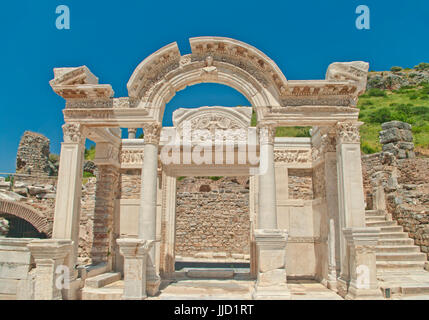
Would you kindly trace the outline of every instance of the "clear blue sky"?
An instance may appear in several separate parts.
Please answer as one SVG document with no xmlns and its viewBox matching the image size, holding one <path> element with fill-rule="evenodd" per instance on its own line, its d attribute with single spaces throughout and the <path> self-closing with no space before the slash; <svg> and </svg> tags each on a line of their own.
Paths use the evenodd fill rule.
<svg viewBox="0 0 429 320">
<path fill-rule="evenodd" d="M 25 129 L 39 132 L 51 139 L 51 152 L 59 153 L 62 134 L 64 100 L 53 92 L 48 83 L 53 77 L 53 67 L 59 67 L 87 65 L 103 84 L 111 84 L 117 97 L 127 95 L 126 84 L 134 69 L 145 57 L 170 42 L 177 41 L 182 54 L 190 52 L 188 38 L 198 36 L 222 36 L 234 38 L 248 43 L 260 49 L 276 62 L 288 79 L 319 79 L 324 77 L 327 66 L 334 61 L 364 60 L 370 62 L 370 70 L 386 70 L 395 65 L 410 67 L 424 61 L 429 62 L 429 0 L 390 1 L 374 0 L 305 0 L 297 1 L 281 0 L 247 1 L 225 0 L 205 1 L 201 0 L 167 1 L 123 0 L 119 1 L 83 0 L 23 0 L 19 1 L 3 1 L 0 7 L 0 22 L 1 42 L 0 59 L 2 74 L 0 78 L 1 111 L 0 140 L 0 172 L 15 172 L 15 158 L 19 140 Z M 171 123 L 171 111 L 182 106 L 220 105 L 248 104 L 246 100 L 234 90 L 218 85 L 197 85 L 180 92 L 167 107 L 165 124 Z M 68 5 L 71 11 L 71 30 L 57 30 L 55 26 L 56 15 L 55 9 L 60 4 Z M 358 30 L 355 26 L 356 15 L 355 10 L 360 3 L 369 6 L 371 13 L 371 30 Z"/>
</svg>

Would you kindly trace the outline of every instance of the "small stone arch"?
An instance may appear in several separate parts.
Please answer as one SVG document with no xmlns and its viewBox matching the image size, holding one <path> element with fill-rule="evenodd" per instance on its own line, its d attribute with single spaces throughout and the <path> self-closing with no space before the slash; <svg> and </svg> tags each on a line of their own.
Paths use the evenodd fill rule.
<svg viewBox="0 0 429 320">
<path fill-rule="evenodd" d="M 200 83 L 217 83 L 226 85 L 237 90 L 245 96 L 257 113 L 258 121 L 263 120 L 267 108 L 280 106 L 281 96 L 287 92 L 287 80 L 277 65 L 263 53 L 251 45 L 233 39 L 221 37 L 198 37 L 190 39 L 192 53 L 187 55 L 181 55 L 176 42 L 172 43 L 160 49 L 148 57 L 136 68 L 127 85 L 129 97 L 134 100 L 138 107 L 145 108 L 154 120 L 162 122 L 165 106 L 174 96 L 176 92 L 184 89 L 188 86 Z"/>
<path fill-rule="evenodd" d="M 48 221 L 46 217 L 45 217 L 29 206 L 24 204 L 18 203 L 14 201 L 0 200 L 0 214 L 7 214 L 15 216 L 26 221 L 32 225 L 38 232 L 43 233 L 50 237 L 52 232 Z"/>
</svg>

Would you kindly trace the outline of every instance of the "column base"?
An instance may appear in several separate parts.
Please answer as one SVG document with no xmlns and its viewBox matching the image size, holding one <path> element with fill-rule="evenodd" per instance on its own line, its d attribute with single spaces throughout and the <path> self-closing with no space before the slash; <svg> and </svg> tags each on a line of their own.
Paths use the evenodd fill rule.
<svg viewBox="0 0 429 320">
<path fill-rule="evenodd" d="M 147 261 L 148 253 L 155 241 L 130 238 L 118 239 L 117 244 L 119 245 L 121 254 L 124 256 L 124 287 L 123 300 L 143 300 L 147 298 L 147 277 L 146 273 L 147 267 Z"/>
<path fill-rule="evenodd" d="M 161 282 L 161 280 L 159 276 L 157 279 L 155 279 L 147 280 L 146 289 L 148 296 L 152 296 L 151 297 L 155 296 L 159 293 L 159 289 Z"/>
<path fill-rule="evenodd" d="M 28 247 L 33 257 L 36 264 L 34 294 L 34 300 L 62 300 L 63 296 L 62 291 L 66 290 L 65 286 L 69 284 L 71 273 L 75 270 L 71 270 L 63 264 L 67 256 L 71 254 L 73 242 L 70 240 L 46 239 L 37 239 L 29 243 Z"/>
<path fill-rule="evenodd" d="M 351 287 L 350 286 L 347 294 L 344 298 L 347 300 L 383 300 L 384 298 L 380 289 L 362 289 Z"/>
<path fill-rule="evenodd" d="M 286 299 L 290 298 L 290 293 L 287 286 L 286 269 L 286 244 L 288 236 L 287 232 L 284 230 L 272 229 L 259 229 L 255 231 L 255 239 L 257 251 L 257 259 L 258 269 L 257 280 L 253 294 L 253 299 Z"/>
</svg>

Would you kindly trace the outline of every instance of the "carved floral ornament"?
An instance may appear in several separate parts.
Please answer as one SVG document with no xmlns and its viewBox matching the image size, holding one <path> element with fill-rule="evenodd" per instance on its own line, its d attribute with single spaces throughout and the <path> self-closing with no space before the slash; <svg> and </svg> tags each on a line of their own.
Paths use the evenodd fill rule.
<svg viewBox="0 0 429 320">
<path fill-rule="evenodd" d="M 144 143 L 147 144 L 159 144 L 160 139 L 160 135 L 162 127 L 161 123 L 159 122 L 152 122 L 143 125 L 144 137 Z"/>
<path fill-rule="evenodd" d="M 67 123 L 61 128 L 63 128 L 64 142 L 69 143 L 83 143 L 84 137 L 82 133 L 82 127 L 80 124 L 76 123 Z"/>
<path fill-rule="evenodd" d="M 337 143 L 360 143 L 360 139 L 359 128 L 362 123 L 360 122 L 338 122 L 336 126 L 337 132 Z"/>
</svg>

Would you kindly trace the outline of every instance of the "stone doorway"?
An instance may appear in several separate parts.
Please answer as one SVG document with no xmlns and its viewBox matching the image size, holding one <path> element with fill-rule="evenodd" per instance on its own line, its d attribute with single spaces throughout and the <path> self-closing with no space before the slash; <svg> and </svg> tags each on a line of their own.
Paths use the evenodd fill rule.
<svg viewBox="0 0 429 320">
<path fill-rule="evenodd" d="M 200 277 L 249 277 L 250 270 L 251 226 L 249 200 L 249 177 L 231 177 L 214 176 L 210 177 L 177 177 L 176 214 L 175 260 L 175 276 Z"/>
</svg>

